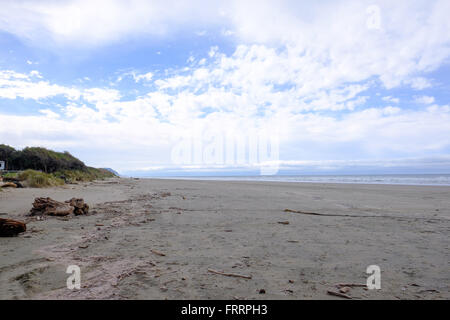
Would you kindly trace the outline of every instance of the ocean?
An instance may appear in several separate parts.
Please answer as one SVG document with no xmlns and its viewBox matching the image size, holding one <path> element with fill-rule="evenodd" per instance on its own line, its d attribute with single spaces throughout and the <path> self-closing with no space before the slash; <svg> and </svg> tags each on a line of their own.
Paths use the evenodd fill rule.
<svg viewBox="0 0 450 320">
<path fill-rule="evenodd" d="M 162 177 L 169 179 L 207 180 L 228 181 L 266 181 L 281 182 L 304 183 L 341 183 L 364 184 L 377 184 L 400 185 L 442 186 L 450 186 L 450 174 L 391 174 L 389 175 L 284 175 L 262 176 L 200 176 L 178 177 Z"/>
</svg>

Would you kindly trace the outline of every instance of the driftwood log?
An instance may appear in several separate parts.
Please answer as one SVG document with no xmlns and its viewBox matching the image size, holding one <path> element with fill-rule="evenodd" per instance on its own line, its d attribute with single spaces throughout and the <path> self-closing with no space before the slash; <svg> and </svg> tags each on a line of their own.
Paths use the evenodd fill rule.
<svg viewBox="0 0 450 320">
<path fill-rule="evenodd" d="M 0 188 L 17 188 L 17 184 L 10 182 L 7 182 L 0 184 Z"/>
<path fill-rule="evenodd" d="M 211 269 L 208 269 L 208 272 L 225 276 L 230 277 L 235 277 L 247 279 L 252 279 L 252 276 L 250 275 L 244 275 L 232 273 L 222 272 L 224 271 L 219 271 Z"/>
<path fill-rule="evenodd" d="M 70 206 L 69 204 L 57 201 L 47 197 L 48 198 L 35 198 L 33 205 L 33 207 L 30 212 L 30 215 L 34 216 L 35 215 L 39 215 L 62 216 L 66 216 L 74 212 L 74 207 Z"/>
<path fill-rule="evenodd" d="M 7 187 L 9 186 L 2 186 L 4 185 L 8 184 L 6 183 L 11 183 L 15 185 L 16 186 L 14 186 L 10 184 L 9 187 L 17 188 L 23 188 L 23 186 L 20 180 L 16 178 L 8 177 L 0 177 L 0 188 L 3 187 Z M 2 184 L 1 182 L 3 182 L 3 185 Z"/>
<path fill-rule="evenodd" d="M 85 203 L 83 199 L 79 198 L 73 198 L 65 202 L 71 206 L 75 208 L 74 209 L 73 213 L 76 215 L 84 215 L 88 213 L 89 211 L 89 206 Z"/>
<path fill-rule="evenodd" d="M 327 294 L 343 298 L 348 299 L 353 299 L 352 297 L 343 293 L 338 292 L 330 290 L 329 291 L 328 289 Z"/>
<path fill-rule="evenodd" d="M 30 214 L 32 216 L 39 215 L 62 216 L 66 216 L 71 214 L 80 215 L 86 215 L 89 211 L 89 206 L 85 203 L 83 199 L 79 198 L 73 198 L 64 202 L 60 202 L 47 197 L 48 198 L 35 198 Z"/>
<path fill-rule="evenodd" d="M 18 234 L 26 231 L 26 224 L 22 222 L 9 219 L 0 218 L 0 237 L 8 237 L 15 236 Z"/>
<path fill-rule="evenodd" d="M 3 182 L 11 182 L 15 184 L 17 188 L 23 188 L 23 186 L 20 180 L 16 178 L 8 177 L 3 177 Z"/>
</svg>

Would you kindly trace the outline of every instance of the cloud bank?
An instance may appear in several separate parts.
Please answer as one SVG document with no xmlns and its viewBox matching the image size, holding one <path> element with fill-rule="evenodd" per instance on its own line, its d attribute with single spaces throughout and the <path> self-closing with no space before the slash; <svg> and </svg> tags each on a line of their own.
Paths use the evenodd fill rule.
<svg viewBox="0 0 450 320">
<path fill-rule="evenodd" d="M 95 3 L 78 0 L 61 3 L 54 1 L 3 1 L 0 16 L 0 30 L 12 34 L 29 46 L 39 48 L 49 43 L 52 51 L 73 46 L 86 50 L 116 44 L 131 37 L 144 41 L 149 37 L 175 37 L 191 31 L 201 38 L 212 32 L 221 38 L 232 39 L 235 47 L 231 53 L 221 51 L 220 41 L 202 54 L 191 55 L 183 67 L 167 66 L 165 71 L 134 71 L 129 78 L 134 84 L 143 86 L 133 98 L 125 94 L 125 73 L 110 85 L 70 86 L 54 83 L 36 70 L 26 73 L 6 69 L 0 71 L 0 98 L 6 101 L 35 101 L 39 107 L 24 115 L 11 112 L 0 114 L 0 133 L 3 141 L 17 146 L 38 145 L 60 148 L 90 149 L 86 153 L 87 160 L 96 165 L 113 166 L 117 163 L 124 170 L 136 170 L 170 163 L 170 148 L 180 139 L 194 129 L 204 132 L 231 132 L 244 136 L 251 130 L 269 126 L 280 137 L 280 161 L 319 161 L 352 161 L 356 159 L 390 159 L 449 155 L 450 145 L 450 108 L 447 101 L 438 100 L 426 90 L 437 90 L 440 85 L 429 75 L 447 66 L 450 53 L 450 22 L 446 15 L 450 10 L 449 1 L 378 1 L 374 2 L 334 1 L 316 3 L 292 1 L 231 1 L 226 3 L 194 1 L 184 2 L 112 1 Z M 401 98 L 395 95 L 396 89 L 405 91 Z"/>
</svg>

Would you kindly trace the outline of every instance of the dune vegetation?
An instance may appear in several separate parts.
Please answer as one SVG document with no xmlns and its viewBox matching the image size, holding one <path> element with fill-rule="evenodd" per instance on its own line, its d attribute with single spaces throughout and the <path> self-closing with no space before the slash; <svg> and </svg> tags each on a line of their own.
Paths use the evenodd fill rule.
<svg viewBox="0 0 450 320">
<path fill-rule="evenodd" d="M 5 161 L 7 170 L 2 175 L 3 180 L 16 181 L 25 187 L 44 187 L 59 186 L 68 183 L 73 183 L 96 180 L 114 177 L 117 176 L 107 169 L 100 169 L 86 166 L 82 161 L 73 156 L 68 152 L 59 152 L 39 147 L 27 147 L 22 150 L 18 150 L 6 145 L 0 145 L 0 160 Z"/>
<path fill-rule="evenodd" d="M 58 178 L 52 174 L 50 174 L 39 171 L 28 169 L 17 174 L 17 180 L 20 181 L 23 186 L 30 187 L 40 188 L 45 187 L 59 186 L 65 184 L 64 180 Z"/>
</svg>

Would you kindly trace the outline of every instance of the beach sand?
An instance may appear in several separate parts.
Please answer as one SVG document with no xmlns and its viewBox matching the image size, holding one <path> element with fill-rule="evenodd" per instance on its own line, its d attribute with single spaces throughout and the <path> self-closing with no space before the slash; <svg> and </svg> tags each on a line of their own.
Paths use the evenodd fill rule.
<svg viewBox="0 0 450 320">
<path fill-rule="evenodd" d="M 27 221 L 27 232 L 12 238 L 0 238 L 0 299 L 343 299 L 327 294 L 328 290 L 337 291 L 335 285 L 339 283 L 366 283 L 368 265 L 378 265 L 381 269 L 381 290 L 372 290 L 356 287 L 346 293 L 355 299 L 449 299 L 450 269 L 449 235 L 450 231 L 450 187 L 256 182 L 205 181 L 142 179 L 113 179 L 49 189 L 16 189 L 0 192 L 0 217 Z M 62 201 L 75 197 L 83 198 L 91 207 L 90 215 L 65 218 L 47 217 L 40 222 L 27 216 L 34 199 L 40 195 Z M 81 269 L 81 290 L 69 290 L 66 286 L 66 267 L 77 264 Z M 248 279 L 212 273 L 208 269 L 252 277 Z M 322 214 L 314 215 L 285 211 L 285 209 Z"/>
</svg>

